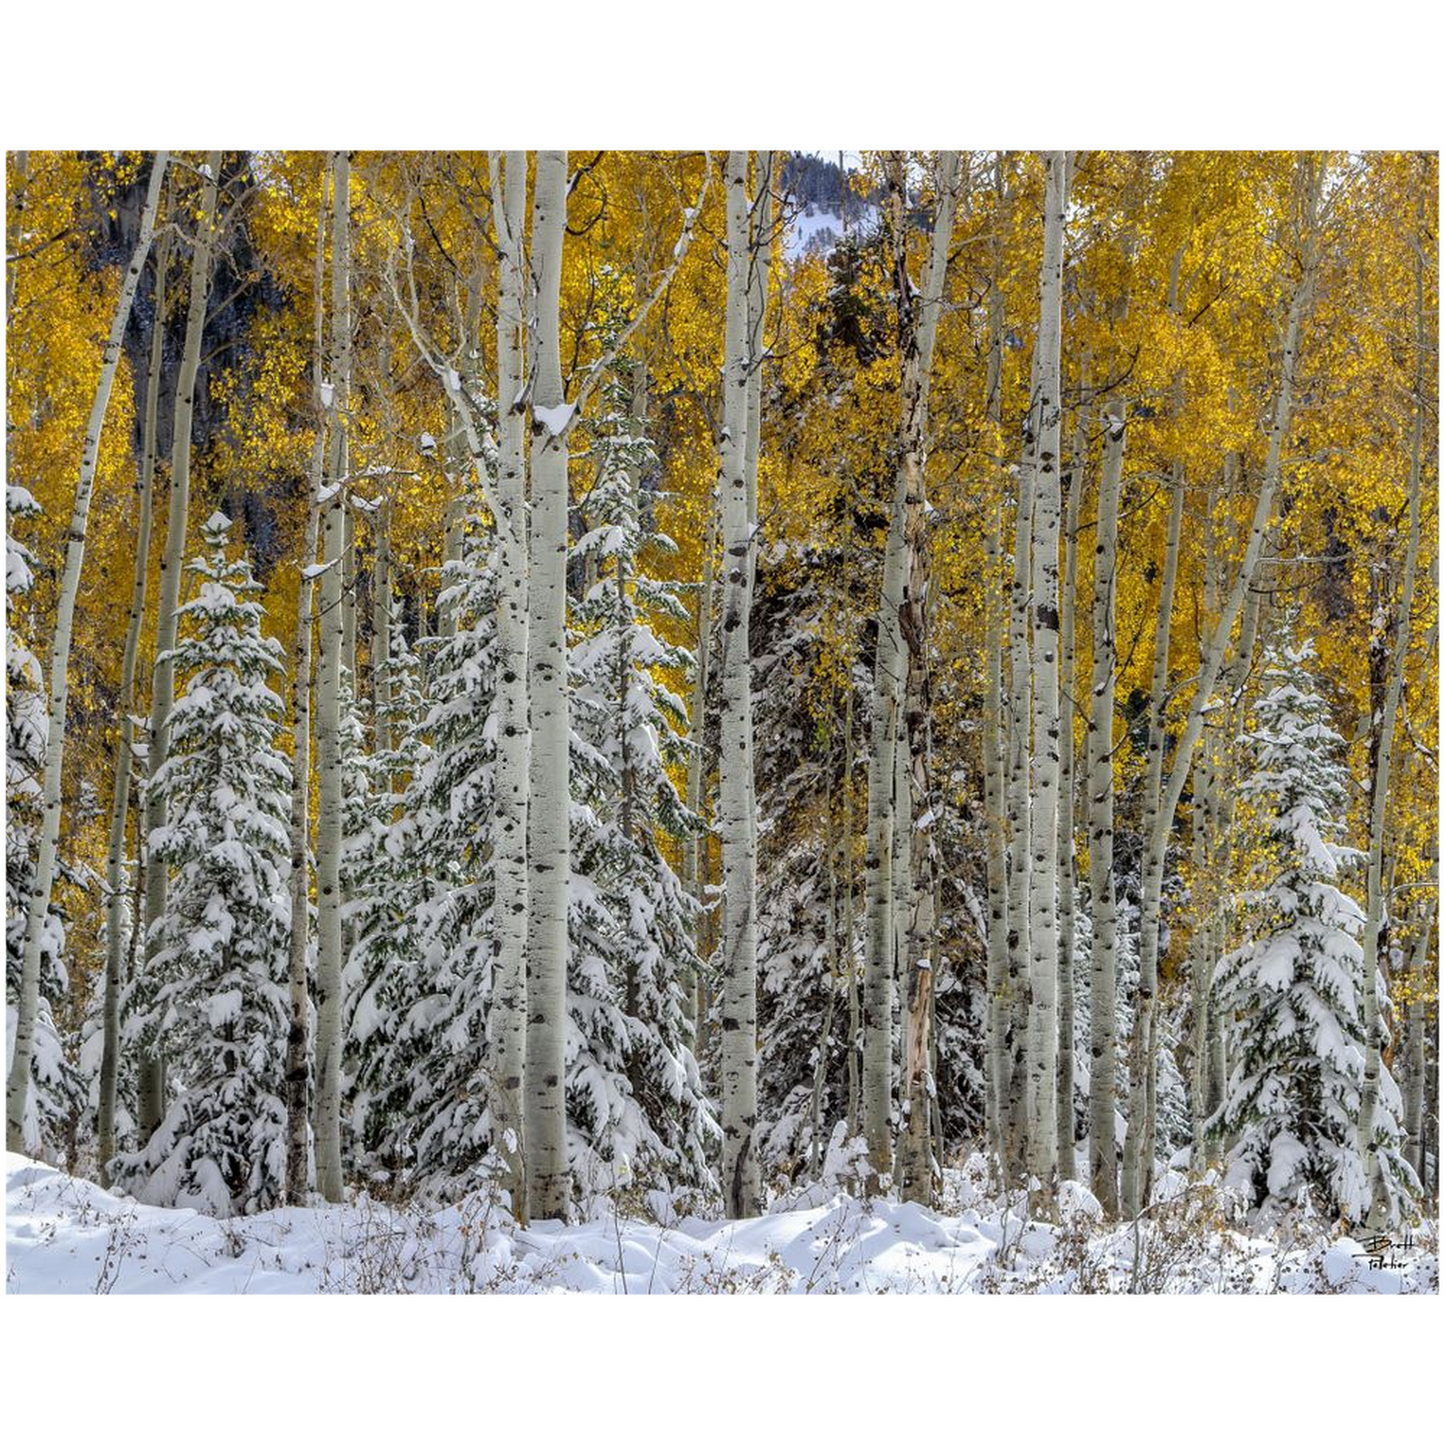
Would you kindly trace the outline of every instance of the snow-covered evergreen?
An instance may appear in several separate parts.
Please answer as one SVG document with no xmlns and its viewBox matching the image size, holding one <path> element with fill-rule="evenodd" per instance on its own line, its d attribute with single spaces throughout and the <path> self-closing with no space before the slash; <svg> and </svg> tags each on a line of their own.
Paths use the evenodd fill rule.
<svg viewBox="0 0 1445 1445">
<path fill-rule="evenodd" d="M 203 527 L 208 555 L 189 564 L 200 585 L 180 613 L 182 635 L 173 656 L 184 685 L 171 717 L 172 752 L 151 783 L 167 799 L 169 823 L 150 839 L 150 866 L 172 870 L 166 911 L 157 926 L 159 947 L 143 987 L 130 989 L 127 1035 L 151 1037 L 168 1056 L 174 1095 L 162 1123 L 143 1149 L 116 1157 L 113 1173 L 122 1186 L 148 1203 L 191 1206 L 222 1216 L 273 1208 L 283 1196 L 285 1111 L 282 1096 L 286 1027 L 285 985 L 290 909 L 286 885 L 290 765 L 275 744 L 284 709 L 269 680 L 282 667 L 282 646 L 261 633 L 262 611 L 248 558 L 228 558 L 230 521 L 218 512 Z"/>
<path fill-rule="evenodd" d="M 568 679 L 572 688 L 573 878 L 569 901 L 571 1026 L 567 1042 L 571 1166 L 576 1179 L 616 1176 L 624 1163 L 637 1180 L 662 1185 L 711 1185 L 707 1153 L 719 1133 L 699 1080 L 681 982 L 696 970 L 692 905 L 660 844 L 696 835 L 703 823 L 687 809 L 675 782 L 688 758 L 686 705 L 664 679 L 688 675 L 693 656 L 663 636 L 666 621 L 686 624 L 690 616 L 674 585 L 650 575 L 648 563 L 677 549 L 653 521 L 657 493 L 643 490 L 660 470 L 656 454 L 633 410 L 631 363 L 620 361 L 607 381 L 590 448 L 596 473 L 586 509 L 591 526 L 575 550 L 596 579 L 573 610 Z M 610 313 L 604 343 L 611 344 L 622 318 Z"/>
<path fill-rule="evenodd" d="M 461 558 L 445 565 L 440 607 L 456 621 L 451 635 L 422 639 L 430 704 L 426 707 L 398 657 L 392 690 L 396 708 L 420 713 L 396 740 L 406 773 L 401 825 L 387 828 L 387 862 L 371 861 L 386 895 L 374 901 L 400 922 L 388 931 L 381 915 L 357 919 L 359 931 L 351 968 L 350 1065 L 356 1096 L 352 1121 L 369 1158 L 413 1183 L 442 1194 L 468 1184 L 491 1150 L 492 1112 L 488 1082 L 488 1009 L 492 988 L 490 832 L 495 775 L 497 549 L 478 500 L 469 498 Z M 373 787 L 385 763 L 370 763 Z M 384 826 L 378 813 L 367 827 Z"/>
<path fill-rule="evenodd" d="M 1341 877 L 1362 855 L 1340 843 L 1349 777 L 1341 758 L 1343 746 L 1312 676 L 1313 644 L 1293 645 L 1287 634 L 1267 652 L 1262 693 L 1242 742 L 1252 762 L 1240 786 L 1245 837 L 1244 943 L 1218 961 L 1216 988 L 1230 1042 L 1231 1065 L 1224 1101 L 1209 1126 L 1227 1142 L 1228 1179 L 1247 1191 L 1255 1207 L 1272 1213 L 1311 1195 L 1315 1203 L 1354 1221 L 1362 1218 L 1369 1203 L 1356 1134 L 1363 1074 L 1361 907 L 1340 886 Z M 1387 1070 L 1383 1070 L 1376 1130 L 1393 1217 L 1416 1183 L 1400 1152 L 1399 1093 Z"/>
<path fill-rule="evenodd" d="M 6 1066 L 12 1057 L 28 907 L 34 881 L 47 727 L 43 672 L 39 659 L 27 645 L 16 614 L 18 601 L 32 588 L 34 555 L 13 535 L 16 522 L 37 516 L 40 509 L 26 489 L 6 484 L 6 868 Z M 65 919 L 53 895 L 42 931 L 39 999 L 23 1130 L 26 1147 L 38 1155 L 52 1154 L 73 1125 L 82 1103 L 83 1087 L 55 1022 L 54 1007 L 68 989 Z"/>
<path fill-rule="evenodd" d="M 403 1024 L 399 1009 L 414 978 L 418 948 L 417 909 L 421 896 L 423 869 L 414 820 L 405 807 L 407 793 L 429 755 L 420 730 L 425 713 L 419 661 L 405 638 L 398 598 L 390 597 L 389 657 L 376 662 L 390 685 L 380 691 L 387 701 L 373 712 L 373 749 L 363 750 L 360 726 L 345 735 L 343 767 L 347 782 L 343 871 L 347 901 L 344 920 L 352 940 L 343 977 L 344 1095 L 348 1102 L 345 1121 L 353 1164 L 374 1158 L 396 1125 L 394 1087 L 408 1072 L 394 1033 Z M 379 745 L 384 733 L 391 746 Z"/>
</svg>

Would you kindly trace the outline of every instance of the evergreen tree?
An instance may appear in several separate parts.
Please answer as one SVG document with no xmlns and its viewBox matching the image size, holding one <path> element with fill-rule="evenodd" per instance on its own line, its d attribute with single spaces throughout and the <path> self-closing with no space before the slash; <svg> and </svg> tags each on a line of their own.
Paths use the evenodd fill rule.
<svg viewBox="0 0 1445 1445">
<path fill-rule="evenodd" d="M 1256 1208 L 1271 1215 L 1305 1195 L 1350 1220 L 1360 1220 L 1369 1204 L 1356 1135 L 1364 1064 L 1360 930 L 1364 912 L 1339 886 L 1340 874 L 1360 860 L 1360 851 L 1340 844 L 1349 778 L 1341 757 L 1344 742 L 1330 725 L 1328 707 L 1311 677 L 1312 644 L 1292 645 L 1287 631 L 1267 653 L 1263 695 L 1254 708 L 1253 725 L 1241 739 L 1254 765 L 1241 784 L 1242 809 L 1252 822 L 1243 944 L 1219 960 L 1216 987 L 1230 1041 L 1230 1070 L 1224 1101 L 1209 1126 L 1228 1141 L 1228 1178 L 1247 1191 Z M 1394 1215 L 1415 1179 L 1400 1155 L 1399 1091 L 1384 1070 L 1376 1131 Z"/>
<path fill-rule="evenodd" d="M 493 1112 L 489 1080 L 488 1009 L 493 987 L 491 836 L 496 756 L 496 615 L 498 591 L 496 540 L 475 497 L 468 501 L 461 558 L 445 565 L 438 610 L 456 620 L 451 635 L 423 639 L 431 700 L 420 722 L 405 726 L 404 712 L 423 709 L 415 664 L 397 659 L 393 677 L 399 757 L 370 764 L 372 792 L 380 791 L 383 769 L 406 774 L 400 822 L 391 825 L 373 810 L 367 830 L 386 828 L 387 860 L 372 862 L 377 889 L 360 906 L 350 1022 L 355 1127 L 371 1159 L 437 1194 L 471 1186 L 492 1147 Z"/>
<path fill-rule="evenodd" d="M 183 632 L 172 658 L 185 686 L 172 714 L 171 753 L 150 784 L 166 799 L 168 823 L 150 838 L 150 866 L 172 870 L 165 912 L 157 922 L 152 965 L 144 992 L 131 989 L 130 1033 L 141 1032 L 171 1059 L 175 1095 L 159 1128 L 141 1151 L 116 1157 L 115 1179 L 147 1203 L 197 1208 L 221 1216 L 271 1208 L 282 1200 L 285 1162 L 284 1050 L 287 1024 L 285 987 L 290 909 L 286 885 L 290 766 L 275 744 L 284 709 L 268 680 L 281 666 L 282 646 L 261 633 L 262 610 L 248 559 L 228 559 L 229 520 L 217 512 L 202 529 L 209 555 L 189 564 L 200 585 L 179 613 Z"/>
<path fill-rule="evenodd" d="M 692 903 L 663 853 L 659 838 L 682 842 L 702 829 L 673 783 L 689 759 L 686 704 L 660 680 L 659 670 L 685 676 L 693 666 L 692 654 L 659 634 L 665 619 L 686 625 L 690 616 L 674 585 L 649 575 L 645 561 L 677 550 L 652 521 L 656 494 L 643 490 L 661 469 L 653 447 L 633 413 L 631 364 L 620 360 L 606 384 L 592 444 L 595 478 L 587 507 L 592 526 L 576 547 L 580 559 L 595 568 L 596 579 L 574 610 L 569 664 L 573 719 L 572 889 L 570 895 L 568 1082 L 573 1178 L 617 1177 L 625 1159 L 635 1179 L 664 1186 L 712 1184 L 706 1150 L 719 1133 L 701 1087 L 680 982 L 696 970 Z M 623 321 L 615 292 L 602 343 L 610 347 Z"/>
<path fill-rule="evenodd" d="M 379 692 L 387 701 L 374 715 L 373 741 L 388 735 L 391 746 L 362 750 L 360 725 L 344 737 L 343 769 L 347 790 L 343 867 L 348 903 L 343 918 L 353 938 L 343 979 L 344 1096 L 349 1103 L 345 1119 L 353 1160 L 359 1164 L 383 1162 L 375 1156 L 383 1148 L 395 1107 L 393 1071 L 405 1075 L 405 1062 L 397 1055 L 395 1035 L 402 1026 L 397 1012 L 415 970 L 418 949 L 417 912 L 424 870 L 413 817 L 406 810 L 407 793 L 429 754 L 420 732 L 425 712 L 418 659 L 405 638 L 397 596 L 390 596 L 389 658 L 377 660 L 390 685 Z"/>
<path fill-rule="evenodd" d="M 38 516 L 40 509 L 26 489 L 6 484 L 6 871 L 6 1071 L 14 1048 L 16 1009 L 20 989 L 28 902 L 34 884 L 47 734 L 46 706 L 41 662 L 26 643 L 15 613 L 17 602 L 31 590 L 33 554 L 12 534 L 16 520 Z M 65 919 L 53 895 L 41 933 L 40 990 L 23 1129 L 25 1148 L 38 1155 L 54 1148 L 74 1121 L 82 1100 L 82 1086 L 55 1022 L 54 1008 L 68 990 Z"/>
</svg>

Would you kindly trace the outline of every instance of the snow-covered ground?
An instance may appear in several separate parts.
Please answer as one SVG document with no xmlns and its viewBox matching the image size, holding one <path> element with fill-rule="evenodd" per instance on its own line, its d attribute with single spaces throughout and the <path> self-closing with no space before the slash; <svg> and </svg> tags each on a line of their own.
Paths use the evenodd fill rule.
<svg viewBox="0 0 1445 1445">
<path fill-rule="evenodd" d="M 1138 1233 L 1128 1226 L 1105 1231 L 1095 1223 L 1093 1201 L 1084 1191 L 1067 1185 L 1058 1222 L 1028 1221 L 1020 1211 L 989 1208 L 967 1170 L 949 1176 L 950 1213 L 907 1204 L 802 1197 L 762 1218 L 734 1223 L 671 1215 L 667 1201 L 653 1197 L 649 1217 L 625 1217 L 604 1206 L 586 1223 L 519 1228 L 485 1192 L 436 1213 L 393 1209 L 364 1198 L 343 1206 L 283 1209 L 231 1221 L 145 1206 L 12 1153 L 7 1156 L 6 1289 L 13 1293 L 528 1293 L 539 1292 L 764 1294 L 769 1293 L 1286 1292 L 1435 1293 L 1438 1275 L 1433 1234 L 1373 1268 L 1356 1240 L 1319 1238 L 1293 1247 L 1213 1226 L 1205 1196 L 1180 1189 Z"/>
<path fill-rule="evenodd" d="M 802 208 L 792 219 L 785 236 L 785 252 L 789 260 L 795 260 L 811 252 L 817 252 L 826 255 L 832 251 L 843 235 L 844 225 L 839 209 L 810 204 Z M 862 234 L 876 224 L 876 208 L 871 205 L 861 208 L 861 213 L 849 219 L 848 229 L 855 234 Z"/>
</svg>

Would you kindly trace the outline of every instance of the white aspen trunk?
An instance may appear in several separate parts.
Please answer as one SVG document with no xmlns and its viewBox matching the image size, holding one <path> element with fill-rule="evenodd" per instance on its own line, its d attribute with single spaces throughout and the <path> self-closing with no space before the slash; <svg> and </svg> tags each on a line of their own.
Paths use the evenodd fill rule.
<svg viewBox="0 0 1445 1445">
<path fill-rule="evenodd" d="M 1034 502 L 1034 430 L 1040 347 L 1035 346 L 1031 370 L 1028 434 L 1017 474 L 1018 490 L 1008 630 L 1009 658 L 1009 686 L 1007 710 L 1007 829 L 1009 841 L 1007 878 L 1009 1038 L 1007 1119 L 1009 1139 L 1007 1177 L 1020 1178 L 1028 1163 L 1030 1119 L 1029 1057 L 1033 1003 L 1033 989 L 1030 962 L 1033 797 L 1031 787 L 1031 739 L 1032 681 L 1029 647 L 1029 620 Z"/>
<path fill-rule="evenodd" d="M 497 620 L 501 705 L 495 806 L 494 916 L 497 921 L 494 995 L 487 1025 L 500 1149 L 514 1210 L 525 1220 L 528 1202 L 523 1094 L 527 1041 L 528 825 L 531 743 L 528 695 L 528 548 L 523 407 L 519 400 L 523 382 L 524 274 L 523 233 L 526 219 L 527 159 L 523 151 L 491 156 L 492 205 L 500 258 L 497 328 L 498 369 L 497 522 L 502 549 L 501 594 Z"/>
<path fill-rule="evenodd" d="M 754 185 L 749 209 L 750 227 L 748 278 L 747 360 L 748 370 L 746 459 L 749 527 L 756 533 L 759 513 L 758 482 L 761 436 L 762 366 L 764 356 L 764 330 L 770 273 L 772 214 L 772 178 L 774 151 L 758 151 L 754 160 Z M 755 546 L 749 556 L 751 590 L 755 580 L 757 551 Z"/>
<path fill-rule="evenodd" d="M 1090 715 L 1086 737 L 1086 778 L 1091 902 L 1089 1156 L 1089 1186 L 1109 1218 L 1118 1213 L 1116 1109 L 1116 940 L 1117 918 L 1113 871 L 1114 817 L 1113 731 L 1117 658 L 1115 622 L 1118 503 L 1125 448 L 1125 415 L 1122 400 L 1116 396 L 1108 406 L 1096 515 L 1092 625 L 1093 641 Z"/>
<path fill-rule="evenodd" d="M 870 1188 L 876 1190 L 892 1172 L 892 1057 L 893 971 L 897 922 L 894 917 L 897 766 L 894 759 L 900 733 L 904 667 L 900 620 L 908 571 L 906 536 L 907 472 L 900 464 L 896 472 L 877 617 L 865 864 L 865 949 L 862 1012 L 863 1038 L 862 1113 L 872 1175 Z M 901 221 L 896 213 L 891 220 L 896 233 Z"/>
<path fill-rule="evenodd" d="M 1415 250 L 1415 323 L 1416 365 L 1409 489 L 1409 522 L 1391 668 L 1375 740 L 1375 759 L 1371 790 L 1366 916 L 1362 939 L 1363 1023 L 1366 1053 L 1358 1126 L 1359 1148 L 1370 1198 L 1369 1225 L 1380 1226 L 1386 1209 L 1374 1127 L 1381 1080 L 1381 1031 L 1378 1000 L 1380 935 L 1389 924 L 1382 881 L 1387 809 L 1396 727 L 1409 647 L 1415 577 L 1420 547 L 1421 479 L 1424 432 L 1426 333 L 1425 329 L 1424 272 L 1425 239 L 1423 202 L 1418 217 L 1420 229 Z"/>
<path fill-rule="evenodd" d="M 51 646 L 46 749 L 43 784 L 43 816 L 32 889 L 28 903 L 14 1046 L 7 1082 L 7 1148 L 23 1151 L 23 1122 L 28 1096 L 36 1017 L 39 1005 L 39 977 L 44 924 L 50 906 L 61 820 L 61 789 L 68 701 L 68 672 L 74 611 L 85 551 L 89 515 L 102 432 L 137 285 L 149 253 L 167 165 L 167 152 L 161 151 L 154 158 L 137 243 L 125 273 L 102 358 L 101 369 L 88 420 L 68 534 L 66 556 L 58 595 L 56 623 Z"/>
<path fill-rule="evenodd" d="M 340 1120 L 341 978 L 344 960 L 340 866 L 342 849 L 344 779 L 341 773 L 340 707 L 346 643 L 345 570 L 349 437 L 348 416 L 351 364 L 349 153 L 340 150 L 333 155 L 331 413 L 329 496 L 323 513 L 324 557 L 319 624 L 320 640 L 317 691 L 318 823 L 317 838 L 318 951 L 316 985 L 316 1094 L 314 1111 L 317 1187 L 329 1203 L 344 1199 Z"/>
<path fill-rule="evenodd" d="M 1004 500 L 1001 494 L 991 503 L 991 520 L 986 542 L 985 641 L 986 687 L 982 733 L 989 911 L 986 995 L 986 1115 L 991 1158 L 1000 1184 L 1008 1177 L 1009 1135 L 1007 1104 L 1010 1093 L 1011 1061 L 1008 1036 L 1011 1010 L 1009 921 L 1008 828 L 1006 813 L 1007 727 L 1005 723 L 1002 673 L 1005 603 L 1002 585 Z M 996 224 L 991 244 L 985 415 L 991 457 L 1000 483 L 1003 476 L 1002 408 L 1002 368 L 1005 301 L 1000 283 L 1002 241 Z M 995 160 L 994 183 L 997 213 L 1001 216 L 1004 197 L 1001 160 Z"/>
<path fill-rule="evenodd" d="M 107 937 L 98 1110 L 98 1165 L 102 1185 L 108 1185 L 109 1164 L 116 1146 L 114 1129 L 120 1054 L 120 998 L 124 980 L 125 944 L 123 938 L 125 878 L 125 844 L 130 814 L 131 778 L 135 744 L 135 686 L 140 634 L 145 613 L 152 529 L 159 389 L 163 362 L 165 297 L 171 230 L 164 230 L 156 246 L 154 313 L 146 383 L 139 513 L 132 594 L 123 659 L 120 701 L 120 734 L 115 753 L 113 798 L 107 862 Z M 132 917 L 132 938 L 141 931 L 139 914 Z"/>
<path fill-rule="evenodd" d="M 1161 895 L 1169 835 L 1231 635 L 1259 565 L 1280 476 L 1283 448 L 1289 428 L 1299 336 L 1312 293 L 1316 264 L 1316 221 L 1321 185 L 1321 168 L 1310 158 L 1305 181 L 1302 270 L 1294 285 L 1283 340 L 1280 380 L 1260 490 L 1241 567 L 1208 646 L 1191 707 L 1162 798 L 1145 835 L 1141 900 L 1140 984 L 1131 1053 L 1130 1104 L 1124 1168 L 1124 1209 L 1134 1218 L 1147 1201 L 1152 1165 L 1153 1138 L 1148 1126 L 1148 1109 L 1157 1043 L 1155 1015 Z"/>
<path fill-rule="evenodd" d="M 177 381 L 173 426 L 170 499 L 166 544 L 160 566 L 159 595 L 149 732 L 148 773 L 153 778 L 168 757 L 170 714 L 174 701 L 174 664 L 165 656 L 175 646 L 186 541 L 194 400 L 210 287 L 221 154 L 209 153 L 201 190 L 201 211 L 192 251 L 186 332 Z M 143 1051 L 139 1061 L 139 1122 L 141 1143 L 147 1142 L 164 1114 L 164 1063 L 159 1049 Z M 144 947 L 147 966 L 153 958 L 152 934 L 165 912 L 168 889 L 167 867 L 152 860 L 145 870 Z M 147 838 L 168 821 L 166 801 L 147 792 L 144 821 Z"/>
<path fill-rule="evenodd" d="M 570 795 L 569 718 L 566 671 L 565 586 L 568 540 L 568 408 L 565 403 L 560 364 L 559 310 L 567 179 L 565 151 L 538 152 L 533 200 L 531 264 L 535 319 L 531 443 L 532 513 L 528 656 L 531 705 L 530 801 L 528 814 L 527 1011 L 524 1099 L 529 1211 L 534 1220 L 563 1218 L 570 1205 L 570 1181 L 566 1149 L 564 1046 L 566 1024 L 567 900 L 570 865 L 569 818 Z"/>
<path fill-rule="evenodd" d="M 1068 158 L 1063 151 L 1046 155 L 1046 190 L 1036 393 L 1033 405 L 1034 423 L 1032 601 L 1033 756 L 1035 764 L 1029 900 L 1029 964 L 1033 997 L 1030 1019 L 1029 1099 L 1029 1171 L 1048 1191 L 1057 1166 L 1057 1044 L 1059 749 L 1059 542 L 1061 504 L 1059 476 L 1061 404 L 1060 369 L 1064 218 L 1067 200 Z"/>
<path fill-rule="evenodd" d="M 1075 941 L 1074 734 L 1075 619 L 1077 574 L 1077 539 L 1081 501 L 1086 471 L 1087 409 L 1080 403 L 1068 492 L 1064 542 L 1065 561 L 1060 617 L 1060 747 L 1058 911 L 1059 915 L 1058 983 L 1058 1061 L 1056 1102 L 1058 1167 L 1061 1180 L 1075 1178 L 1074 1113 L 1074 999 L 1073 958 Z M 1081 370 L 1081 390 L 1088 377 L 1088 361 Z"/>
<path fill-rule="evenodd" d="M 928 652 L 931 564 L 926 487 L 926 455 L 931 368 L 959 183 L 959 152 L 945 151 L 938 154 L 936 210 L 920 293 L 915 303 L 907 270 L 906 234 L 902 228 L 903 193 L 901 173 L 896 191 L 896 292 L 903 337 L 899 454 L 904 477 L 905 541 L 908 568 L 899 625 L 907 650 L 904 716 L 908 755 L 898 754 L 901 771 L 912 786 L 898 797 L 898 833 L 909 840 L 907 927 L 899 963 L 906 1013 L 903 1059 L 903 1116 L 900 1142 L 901 1188 L 903 1198 L 926 1203 L 932 1200 L 936 1164 L 931 1155 L 930 1101 L 934 1094 L 931 1037 L 937 849 L 934 843 L 938 805 L 931 786 L 931 676 Z M 916 825 L 910 801 L 916 800 L 920 811 Z"/>
<path fill-rule="evenodd" d="M 309 942 L 309 852 L 312 664 L 315 586 L 309 570 L 315 562 L 320 528 L 321 494 L 325 473 L 327 408 L 324 390 L 324 287 L 328 172 L 323 168 L 319 187 L 314 275 L 313 392 L 315 431 L 308 483 L 307 518 L 299 593 L 292 681 L 293 719 L 293 749 L 290 831 L 290 869 L 291 931 L 288 953 L 288 1026 L 285 1081 L 287 1116 L 286 1194 L 288 1204 L 303 1204 L 312 1176 L 310 1120 L 310 1049 L 308 964 Z"/>
<path fill-rule="evenodd" d="M 728 279 L 724 363 L 724 407 L 721 484 L 725 562 L 722 624 L 719 815 L 723 859 L 724 929 L 722 942 L 724 989 L 721 1023 L 722 1177 L 725 1213 L 730 1219 L 756 1215 L 761 1203 L 755 1131 L 757 1121 L 755 792 L 749 631 L 754 534 L 749 517 L 747 430 L 749 378 L 748 333 L 748 229 L 747 152 L 731 151 L 726 164 Z"/>
</svg>

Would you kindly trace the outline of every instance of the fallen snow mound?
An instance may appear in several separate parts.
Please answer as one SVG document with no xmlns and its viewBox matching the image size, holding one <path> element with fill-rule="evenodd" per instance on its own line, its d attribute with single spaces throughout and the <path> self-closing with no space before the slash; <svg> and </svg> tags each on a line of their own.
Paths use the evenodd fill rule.
<svg viewBox="0 0 1445 1445">
<path fill-rule="evenodd" d="M 981 1205 L 945 1215 L 913 1204 L 862 1202 L 841 1193 L 814 1207 L 789 1208 L 738 1223 L 672 1216 L 664 1201 L 655 1200 L 650 1220 L 622 1216 L 603 1203 L 583 1224 L 518 1227 L 494 1194 L 480 1192 L 436 1213 L 390 1208 L 363 1196 L 344 1205 L 284 1209 L 223 1221 L 189 1210 L 148 1207 L 20 1155 L 7 1155 L 6 1291 L 17 1293 L 451 1293 L 455 1292 L 748 1293 L 1290 1292 L 1417 1293 L 1437 1290 L 1436 1256 L 1418 1244 L 1376 1269 L 1354 1239 L 1322 1240 L 1295 1250 L 1226 1230 L 1211 1233 L 1181 1210 L 1139 1229 L 1137 1257 L 1133 1227 L 1102 1228 L 1086 1190 L 1070 1184 L 1060 1199 L 1059 1224 L 1028 1220 L 1021 1208 L 991 1209 L 967 1180 L 955 1175 L 948 1192 L 954 1205 L 971 1196 Z"/>
</svg>

